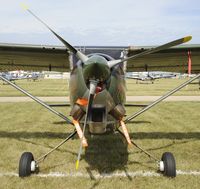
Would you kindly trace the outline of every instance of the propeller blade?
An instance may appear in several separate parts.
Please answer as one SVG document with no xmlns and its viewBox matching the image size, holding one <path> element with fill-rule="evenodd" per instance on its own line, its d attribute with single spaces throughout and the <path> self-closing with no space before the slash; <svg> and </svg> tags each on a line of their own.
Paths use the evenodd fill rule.
<svg viewBox="0 0 200 189">
<path fill-rule="evenodd" d="M 26 5 L 22 4 L 21 5 L 24 10 L 26 10 L 41 23 L 53 33 L 67 48 L 74 54 L 83 62 L 85 63 L 88 59 L 88 57 L 86 55 L 79 51 L 66 41 L 54 31 L 43 21 L 29 9 Z"/>
<path fill-rule="evenodd" d="M 171 47 L 185 43 L 191 40 L 192 38 L 192 36 L 187 36 L 183 38 L 181 38 L 179 39 L 165 44 L 152 49 L 150 49 L 146 51 L 140 53 L 126 58 L 124 59 L 114 60 L 108 61 L 108 66 L 111 68 L 116 65 L 128 60 L 133 59 L 144 56 L 145 55 L 146 55 L 160 51 Z"/>
<path fill-rule="evenodd" d="M 86 114 L 84 122 L 83 131 L 83 137 L 82 137 L 79 150 L 76 163 L 76 170 L 78 169 L 81 155 L 82 154 L 83 144 L 82 146 L 82 141 L 84 137 L 85 130 L 87 123 L 88 118 L 91 112 L 92 105 L 96 89 L 97 83 L 97 81 L 93 80 L 91 80 L 90 83 L 90 90 L 88 99 L 88 103 L 86 111 Z"/>
</svg>

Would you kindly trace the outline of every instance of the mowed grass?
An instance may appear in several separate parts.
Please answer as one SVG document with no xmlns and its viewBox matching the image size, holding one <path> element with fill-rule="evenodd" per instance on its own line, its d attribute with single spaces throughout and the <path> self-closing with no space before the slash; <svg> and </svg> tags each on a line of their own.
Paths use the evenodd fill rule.
<svg viewBox="0 0 200 189">
<path fill-rule="evenodd" d="M 68 96 L 68 80 L 62 79 L 40 79 L 35 81 L 23 80 L 15 81 L 15 83 L 32 94 L 36 96 Z M 0 80 L 0 96 L 23 96 L 25 95 L 15 89 L 11 86 Z"/>
<path fill-rule="evenodd" d="M 157 96 L 165 94 L 168 91 L 176 87 L 187 80 L 189 79 L 187 78 L 185 79 L 163 79 L 155 80 L 154 84 L 148 83 L 150 82 L 145 82 L 138 84 L 137 84 L 135 80 L 127 79 L 127 95 L 130 96 L 138 96 L 153 95 Z M 68 81 L 63 79 L 52 79 L 50 80 L 46 79 L 42 79 L 36 82 L 24 80 L 19 81 L 15 81 L 15 83 L 31 93 L 32 94 L 36 96 L 67 96 L 69 95 L 68 88 Z M 197 96 L 200 95 L 199 85 L 197 80 L 191 84 L 187 86 L 178 92 L 173 95 Z M 3 85 L 3 83 L 0 79 L 0 96 L 24 96 L 24 95 L 16 90 L 11 86 L 7 85 Z"/>
<path fill-rule="evenodd" d="M 137 84 L 135 80 L 129 79 L 126 80 L 127 86 L 127 95 L 130 96 L 141 96 L 145 95 L 156 96 L 164 95 L 167 92 L 175 88 L 180 85 L 184 82 L 190 79 L 186 78 L 182 79 L 171 79 L 163 78 L 165 79 L 161 79 L 155 80 L 153 84 L 147 81 L 141 82 Z M 173 95 L 182 96 L 199 96 L 200 94 L 199 86 L 198 84 L 198 80 L 196 80 L 192 83 L 190 84 L 185 87 Z"/>
<path fill-rule="evenodd" d="M 100 173 L 133 172 L 142 170 L 147 171 L 157 172 L 156 163 L 147 157 L 136 148 L 127 148 L 126 144 L 118 134 L 115 135 L 97 136 L 92 138 L 88 137 L 89 146 L 83 153 L 78 172 L 80 172 L 86 175 L 91 175 L 91 178 L 72 178 L 68 177 L 64 178 L 42 178 L 33 176 L 23 179 L 16 177 L 10 177 L 6 176 L 0 177 L 0 188 L 21 188 L 36 188 L 40 189 L 47 188 L 107 188 L 111 189 L 124 188 L 160 188 L 164 189 L 173 188 L 200 188 L 200 176 L 179 175 L 174 179 L 167 178 L 162 176 L 158 177 L 134 177 L 132 178 L 128 176 L 124 178 L 93 178 L 91 174 Z M 164 102 L 142 115 L 127 125 L 133 140 L 151 153 L 160 158 L 163 152 L 170 151 L 176 156 L 177 170 L 188 171 L 193 170 L 200 171 L 200 121 L 199 117 L 200 107 L 200 102 Z M 37 158 L 46 152 L 51 149 L 69 134 L 74 129 L 73 126 L 66 125 L 62 120 L 35 103 L 29 102 L 27 103 L 1 103 L 0 108 L 0 121 L 1 125 L 0 130 L 0 173 L 9 172 L 18 172 L 18 162 L 23 151 L 31 151 L 34 155 Z M 76 138 L 63 145 L 59 150 L 49 156 L 44 162 L 40 164 L 40 173 L 60 172 L 65 173 L 76 173 L 75 164 L 80 141 Z M 139 108 L 127 107 L 127 113 L 128 115 Z M 58 109 L 67 115 L 69 114 L 69 108 Z"/>
</svg>

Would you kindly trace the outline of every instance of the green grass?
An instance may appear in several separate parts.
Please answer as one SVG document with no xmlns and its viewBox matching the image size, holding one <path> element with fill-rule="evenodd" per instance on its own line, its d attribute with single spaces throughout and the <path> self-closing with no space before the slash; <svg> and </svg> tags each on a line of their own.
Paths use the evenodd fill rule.
<svg viewBox="0 0 200 189">
<path fill-rule="evenodd" d="M 137 84 L 135 80 L 128 79 L 127 82 L 127 95 L 130 96 L 139 96 L 141 95 L 158 96 L 162 95 L 178 86 L 179 85 L 188 80 L 188 78 L 184 79 L 163 79 L 155 80 L 153 84 L 145 82 L 143 83 Z M 182 89 L 178 92 L 173 95 L 175 95 L 180 96 L 199 96 L 200 94 L 199 86 L 197 81 L 192 82 L 194 83 L 188 85 Z"/>
<path fill-rule="evenodd" d="M 200 171 L 200 127 L 199 122 L 200 102 L 164 102 L 142 115 L 129 124 L 128 127 L 130 134 L 134 141 L 160 159 L 162 152 L 169 151 L 175 155 L 177 163 L 177 169 L 185 171 L 193 170 Z M 63 139 L 69 133 L 75 129 L 71 126 L 65 124 L 62 120 L 35 103 L 29 102 L 27 103 L 1 103 L 0 108 L 0 121 L 1 125 L 0 130 L 0 172 L 17 172 L 19 159 L 23 151 L 31 151 L 36 158 L 49 150 Z M 200 188 L 200 182 L 199 176 L 184 176 L 179 175 L 174 179 L 170 179 L 162 176 L 158 177 L 113 178 L 105 179 L 67 178 L 46 178 L 30 177 L 25 179 L 21 179 L 17 177 L 0 177 L 0 188 L 42 188 L 116 188 L 176 188 Z M 89 138 L 89 146 L 82 156 L 80 167 L 78 171 L 88 175 L 90 171 L 93 173 L 112 173 L 118 171 L 122 172 L 126 170 L 128 172 L 133 172 L 141 170 L 156 172 L 157 169 L 155 163 L 135 148 L 128 148 L 119 135 L 107 135 L 105 136 L 97 136 L 93 138 Z M 40 173 L 61 172 L 75 172 L 75 163 L 80 142 L 77 138 L 63 145 L 60 149 L 49 156 L 40 166 Z M 132 112 L 138 108 L 128 107 L 127 112 L 128 116 Z M 69 108 L 58 109 L 67 115 L 69 114 Z"/>
<path fill-rule="evenodd" d="M 54 188 L 77 189 L 75 188 L 88 189 L 103 189 L 107 188 L 112 189 L 112 188 L 117 189 L 123 189 L 121 188 L 128 189 L 154 189 L 152 188 L 159 189 L 175 189 L 179 188 L 183 189 L 184 188 L 188 189 L 193 188 L 198 189 L 200 184 L 199 178 L 194 176 L 180 176 L 173 180 L 174 179 L 168 179 L 160 177 L 156 178 L 155 177 L 151 178 L 134 178 L 131 180 L 126 179 L 128 178 L 119 178 L 94 180 L 77 178 L 54 178 L 56 179 L 48 178 L 35 178 L 37 177 L 32 178 L 24 179 L 20 181 L 20 179 L 6 178 L 5 177 L 1 183 L 2 188 L 15 189 L 30 188 L 28 189 L 35 188 L 40 188 L 45 189 Z"/>
<path fill-rule="evenodd" d="M 37 82 L 23 80 L 19 81 L 16 81 L 16 85 L 17 84 L 32 94 L 36 96 L 67 96 L 69 95 L 68 90 L 68 83 L 67 81 L 62 79 L 48 80 L 42 79 L 43 80 L 35 81 Z M 163 79 L 157 80 L 152 84 L 143 83 L 141 84 L 136 84 L 136 81 L 134 80 L 127 79 L 127 95 L 129 96 L 152 95 L 162 95 L 168 91 L 176 87 L 182 83 L 188 79 Z M 190 84 L 175 94 L 175 95 L 196 96 L 200 95 L 200 92 L 198 84 Z M 3 81 L 0 81 L 0 96 L 23 96 L 23 94 L 22 94 L 12 87 L 8 85 L 3 85 Z M 197 83 L 197 81 L 194 82 Z"/>
<path fill-rule="evenodd" d="M 32 94 L 36 96 L 68 96 L 68 84 L 67 80 L 61 79 L 54 79 L 50 80 L 46 79 L 42 79 L 34 82 L 32 81 L 23 80 L 15 81 L 15 83 Z M 23 96 L 25 95 L 15 89 L 11 86 L 0 81 L 0 96 Z"/>
</svg>

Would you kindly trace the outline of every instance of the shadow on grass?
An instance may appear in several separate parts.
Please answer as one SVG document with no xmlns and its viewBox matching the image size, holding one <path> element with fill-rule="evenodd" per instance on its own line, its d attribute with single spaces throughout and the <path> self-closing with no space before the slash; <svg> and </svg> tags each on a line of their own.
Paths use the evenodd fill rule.
<svg viewBox="0 0 200 189">
<path fill-rule="evenodd" d="M 62 132 L 64 133 L 58 132 L 60 133 L 50 132 L 28 132 L 24 131 L 14 132 L 0 131 L 0 138 L 7 138 L 22 139 L 20 138 L 28 139 L 35 138 L 56 139 L 60 139 L 58 138 L 63 139 L 65 138 L 70 134 L 72 133 L 66 133 Z"/>
<path fill-rule="evenodd" d="M 200 139 L 200 132 L 138 132 L 136 133 L 130 133 L 131 138 L 136 139 L 175 139 L 179 140 L 184 139 Z M 17 132 L 16 130 L 15 132 L 9 131 L 11 132 L 5 131 L 0 131 L 0 138 L 11 138 L 18 139 L 22 138 L 27 139 L 35 138 L 58 139 L 63 139 L 67 137 L 70 133 L 68 133 L 62 132 L 64 133 L 58 132 L 59 133 L 51 132 L 33 132 L 21 131 Z M 99 136 L 93 138 L 98 138 L 99 141 L 101 138 L 105 138 L 105 136 L 103 137 Z M 115 135 L 108 135 L 107 137 L 109 138 L 110 136 L 112 137 Z M 93 143 L 93 140 L 94 139 L 89 139 L 92 140 L 91 143 Z M 103 145 L 107 145 L 109 144 L 105 144 Z M 108 143 L 110 142 L 108 141 L 107 141 Z M 121 139 L 116 139 L 119 140 Z"/>
<path fill-rule="evenodd" d="M 67 125 L 66 121 L 55 121 L 57 122 L 53 122 L 53 124 L 58 125 Z"/>
<path fill-rule="evenodd" d="M 148 121 L 130 121 L 126 124 L 149 124 L 152 122 Z M 53 124 L 58 125 L 66 125 L 67 124 L 66 121 L 55 121 L 57 122 L 53 122 Z"/>
<path fill-rule="evenodd" d="M 55 146 L 48 144 L 42 144 L 38 142 L 34 142 L 26 139 L 17 139 L 20 141 L 31 144 L 31 145 L 40 146 L 47 148 L 47 150 L 45 151 L 47 151 L 54 148 Z M 74 153 L 72 150 L 66 149 L 65 150 L 58 148 L 59 149 L 55 150 L 63 153 L 67 153 L 66 152 L 71 154 L 75 156 L 76 158 L 77 154 L 78 153 Z"/>
<path fill-rule="evenodd" d="M 139 132 L 135 133 L 130 133 L 131 138 L 138 139 L 142 139 L 140 140 L 145 139 L 174 139 L 178 140 L 187 139 L 200 139 L 200 132 Z"/>
<path fill-rule="evenodd" d="M 149 121 L 130 121 L 126 124 L 145 124 L 143 123 L 147 124 L 151 124 L 151 122 Z"/>
<path fill-rule="evenodd" d="M 107 135 L 103 136 L 99 136 L 89 137 L 88 140 L 89 145 L 85 150 L 85 154 L 81 157 L 88 163 L 90 167 L 87 169 L 89 174 L 92 179 L 93 177 L 90 171 L 94 170 L 99 172 L 101 174 L 110 173 L 116 170 L 124 170 L 125 166 L 127 165 L 128 157 L 127 143 L 126 142 L 124 143 L 122 139 L 119 135 Z"/>
<path fill-rule="evenodd" d="M 168 148 L 172 146 L 177 145 L 185 144 L 191 141 L 175 141 L 177 142 L 173 141 L 170 143 L 165 145 L 157 146 L 159 147 L 149 148 L 144 149 L 149 152 L 152 151 L 150 152 L 155 151 Z M 134 154 L 143 153 L 143 152 L 139 150 L 140 151 L 133 152 L 129 152 L 129 154 Z"/>
<path fill-rule="evenodd" d="M 111 135 L 103 135 L 105 136 L 98 135 L 93 137 L 89 136 L 87 137 L 89 145 L 85 150 L 85 152 L 81 157 L 90 165 L 86 169 L 89 175 L 90 175 L 90 179 L 96 181 L 92 187 L 93 188 L 98 186 L 102 179 L 98 180 L 100 179 L 95 180 L 95 177 L 91 174 L 94 170 L 99 172 L 101 174 L 108 174 L 118 170 L 124 171 L 127 175 L 127 177 L 130 181 L 132 178 L 128 174 L 126 170 L 127 165 L 134 164 L 138 164 L 141 166 L 149 167 L 149 164 L 145 162 L 146 163 L 135 161 L 128 161 L 128 155 L 133 154 L 128 152 L 126 142 L 124 143 L 120 135 L 116 134 Z M 64 139 L 69 133 L 40 132 L 28 132 L 24 131 L 16 132 L 0 131 L 0 138 L 13 138 L 22 141 L 37 145 L 37 143 L 31 142 L 25 139 L 38 138 L 44 138 L 55 139 L 59 138 Z M 200 132 L 190 132 L 184 133 L 176 132 L 178 133 L 172 132 L 167 133 L 163 132 L 151 132 L 147 133 L 143 132 L 139 132 L 137 133 L 130 133 L 131 137 L 135 139 L 181 139 L 200 139 Z M 173 142 L 164 146 L 163 145 L 159 147 L 146 149 L 148 151 L 152 151 L 160 149 L 169 147 L 178 144 Z M 47 168 L 47 169 L 62 165 L 58 163 L 58 164 L 52 166 Z M 186 141 L 181 141 L 177 143 L 180 144 L 188 142 Z M 47 148 L 52 148 L 52 146 L 46 145 Z M 77 154 L 72 152 L 75 157 Z M 141 153 L 140 151 L 134 153 Z M 70 149 L 68 152 L 71 153 Z"/>
</svg>

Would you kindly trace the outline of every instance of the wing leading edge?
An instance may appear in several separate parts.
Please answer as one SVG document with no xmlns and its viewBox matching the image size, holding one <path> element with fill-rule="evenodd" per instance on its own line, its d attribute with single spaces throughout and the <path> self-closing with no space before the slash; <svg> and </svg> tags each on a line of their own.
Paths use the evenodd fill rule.
<svg viewBox="0 0 200 189">
<path fill-rule="evenodd" d="M 41 71 L 45 70 L 58 71 L 65 72 L 70 70 L 70 65 L 72 64 L 70 54 L 66 48 L 61 46 L 52 46 L 30 45 L 4 44 L 0 44 L 0 72 L 15 70 L 22 70 Z M 167 71 L 174 72 L 187 73 L 188 69 L 188 51 L 192 52 L 191 53 L 192 65 L 192 73 L 200 73 L 200 45 L 184 45 L 164 50 L 132 60 L 128 60 L 126 65 L 127 67 L 127 71 Z M 116 59 L 119 59 L 121 55 L 126 52 L 126 56 L 129 57 L 147 50 L 151 49 L 153 47 L 127 47 L 125 46 L 121 47 L 91 46 L 81 47 L 76 47 L 87 54 L 96 53 L 101 53 L 109 55 Z"/>
<path fill-rule="evenodd" d="M 164 50 L 151 54 L 132 60 L 128 60 L 127 63 L 127 71 L 134 71 L 138 72 L 147 71 L 165 71 L 172 72 L 187 73 L 188 71 L 188 52 L 191 52 L 192 68 L 192 73 L 200 73 L 200 45 L 185 45 L 183 46 L 179 46 Z M 142 52 L 146 50 L 151 49 L 151 47 L 129 47 L 127 51 L 127 55 L 128 57 Z"/>
<path fill-rule="evenodd" d="M 70 57 L 68 52 L 66 48 L 64 47 L 58 47 L 30 45 L 5 44 L 0 44 L 0 72 L 16 70 L 20 70 L 41 71 L 46 71 L 44 70 L 51 71 L 69 71 L 70 67 Z"/>
</svg>

